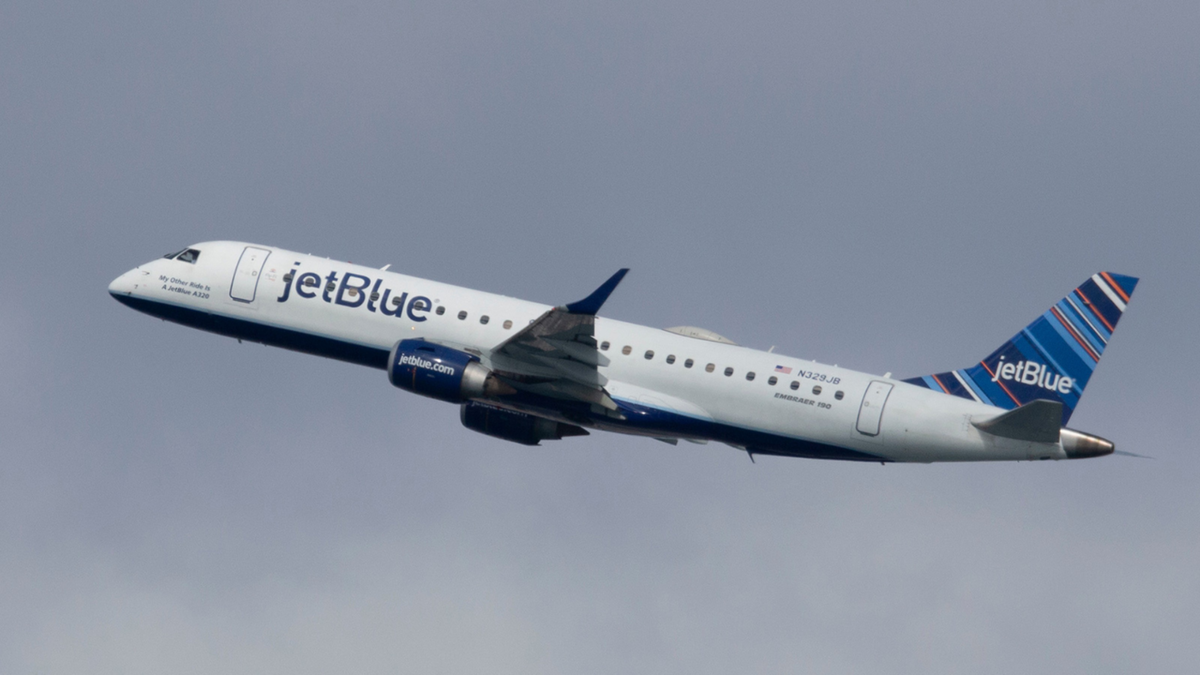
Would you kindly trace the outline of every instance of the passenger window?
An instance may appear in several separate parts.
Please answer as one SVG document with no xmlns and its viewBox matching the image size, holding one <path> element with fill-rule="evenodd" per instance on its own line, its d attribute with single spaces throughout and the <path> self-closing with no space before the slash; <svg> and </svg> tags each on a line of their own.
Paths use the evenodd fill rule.
<svg viewBox="0 0 1200 675">
<path fill-rule="evenodd" d="M 790 385 L 790 389 L 794 390 L 798 390 L 800 383 L 797 381 L 793 381 Z"/>
<path fill-rule="evenodd" d="M 746 378 L 747 381 L 753 381 L 755 378 L 755 373 L 751 371 L 747 373 Z"/>
<path fill-rule="evenodd" d="M 706 372 L 710 373 L 714 372 L 715 368 L 715 364 L 711 363 L 710 363 L 706 365 L 705 370 Z"/>
<path fill-rule="evenodd" d="M 673 364 L 676 360 L 676 359 L 675 355 L 668 355 L 666 358 L 666 363 L 669 364 Z"/>
<path fill-rule="evenodd" d="M 317 280 L 313 277 L 304 277 L 304 286 L 309 287 L 317 287 Z"/>
<path fill-rule="evenodd" d="M 622 354 L 625 355 L 630 355 L 632 350 L 631 346 L 626 345 L 622 349 Z"/>
<path fill-rule="evenodd" d="M 503 329 L 508 330 L 512 328 L 513 322 L 510 320 L 506 320 L 503 324 Z"/>
<path fill-rule="evenodd" d="M 293 280 L 295 272 L 293 269 L 283 276 L 282 280 L 286 283 L 290 283 Z"/>
<path fill-rule="evenodd" d="M 436 309 L 435 313 L 440 316 L 440 315 L 444 315 L 445 311 L 445 307 L 443 306 L 438 306 Z"/>
<path fill-rule="evenodd" d="M 724 371 L 725 376 L 729 377 L 730 376 L 734 373 L 734 369 L 731 367 L 726 367 Z"/>
<path fill-rule="evenodd" d="M 835 392 L 835 399 L 838 400 L 842 400 L 844 396 L 844 392 L 839 390 Z"/>
<path fill-rule="evenodd" d="M 325 289 L 328 292 L 332 292 L 335 288 L 335 283 L 331 281 L 326 284 Z"/>
<path fill-rule="evenodd" d="M 685 360 L 684 367 L 690 369 L 694 364 L 694 363 L 693 359 L 689 358 Z"/>
<path fill-rule="evenodd" d="M 426 311 L 428 308 L 424 300 L 415 300 L 412 305 L 414 311 Z"/>
<path fill-rule="evenodd" d="M 770 376 L 768 380 L 768 384 L 771 386 L 777 385 L 778 379 L 776 376 Z"/>
<path fill-rule="evenodd" d="M 611 347 L 610 342 L 606 341 L 603 341 L 600 346 L 600 350 L 602 351 L 606 351 Z"/>
<path fill-rule="evenodd" d="M 174 258 L 179 261 L 193 264 L 199 259 L 200 251 L 193 249 L 187 249 Z"/>
<path fill-rule="evenodd" d="M 401 306 L 403 302 L 403 298 L 401 297 L 395 297 L 393 298 L 392 299 L 392 305 L 395 307 L 399 307 Z"/>
<path fill-rule="evenodd" d="M 822 387 L 819 385 L 817 385 L 813 387 L 812 391 L 813 395 L 819 395 L 822 391 Z"/>
<path fill-rule="evenodd" d="M 376 302 L 379 300 L 380 294 L 377 292 L 373 292 L 370 296 L 370 301 L 372 302 Z"/>
<path fill-rule="evenodd" d="M 466 311 L 460 311 L 456 317 L 460 320 L 464 320 L 467 318 L 468 314 Z"/>
<path fill-rule="evenodd" d="M 348 288 L 348 293 L 349 297 L 353 298 L 357 297 L 359 292 L 358 289 L 354 288 L 350 288 L 349 290 Z"/>
<path fill-rule="evenodd" d="M 480 321 L 481 325 L 487 325 L 490 319 L 488 315 L 482 315 L 480 319 Z"/>
</svg>

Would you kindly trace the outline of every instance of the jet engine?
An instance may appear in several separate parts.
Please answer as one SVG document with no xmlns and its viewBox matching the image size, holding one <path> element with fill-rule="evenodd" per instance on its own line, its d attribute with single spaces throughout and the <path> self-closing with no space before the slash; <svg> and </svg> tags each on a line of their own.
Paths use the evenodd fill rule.
<svg viewBox="0 0 1200 675">
<path fill-rule="evenodd" d="M 492 372 L 481 364 L 476 356 L 421 339 L 408 339 L 397 342 L 393 347 L 389 356 L 388 374 L 390 382 L 396 387 L 425 396 L 453 403 L 462 403 L 471 399 L 495 396 L 516 391 L 496 378 Z"/>
<path fill-rule="evenodd" d="M 474 401 L 461 405 L 461 420 L 464 426 L 472 430 L 494 437 L 530 446 L 539 445 L 540 440 L 556 440 L 569 436 L 578 436 L 589 435 L 588 431 L 580 427 L 551 420 Z"/>
</svg>

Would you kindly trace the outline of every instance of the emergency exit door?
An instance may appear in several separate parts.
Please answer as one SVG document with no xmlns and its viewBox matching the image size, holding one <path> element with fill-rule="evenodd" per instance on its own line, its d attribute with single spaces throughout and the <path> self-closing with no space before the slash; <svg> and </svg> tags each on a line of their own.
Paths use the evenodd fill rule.
<svg viewBox="0 0 1200 675">
<path fill-rule="evenodd" d="M 856 426 L 857 430 L 861 433 L 870 436 L 877 436 L 880 432 L 881 418 L 885 404 L 893 388 L 892 384 L 880 381 L 873 381 L 869 386 L 861 404 Z"/>
<path fill-rule="evenodd" d="M 232 299 L 250 304 L 255 298 L 257 285 L 266 260 L 270 253 L 268 250 L 251 246 L 247 246 L 242 253 L 236 268 L 230 288 L 230 295 Z"/>
</svg>

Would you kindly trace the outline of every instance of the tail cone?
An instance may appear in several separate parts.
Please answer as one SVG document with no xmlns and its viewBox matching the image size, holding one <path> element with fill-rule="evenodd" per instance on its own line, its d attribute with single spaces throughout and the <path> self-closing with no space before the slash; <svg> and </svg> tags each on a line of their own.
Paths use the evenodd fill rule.
<svg viewBox="0 0 1200 675">
<path fill-rule="evenodd" d="M 1076 459 L 1097 457 L 1112 454 L 1116 448 L 1112 442 L 1103 438 L 1064 428 L 1060 432 L 1061 443 L 1068 459 Z"/>
</svg>

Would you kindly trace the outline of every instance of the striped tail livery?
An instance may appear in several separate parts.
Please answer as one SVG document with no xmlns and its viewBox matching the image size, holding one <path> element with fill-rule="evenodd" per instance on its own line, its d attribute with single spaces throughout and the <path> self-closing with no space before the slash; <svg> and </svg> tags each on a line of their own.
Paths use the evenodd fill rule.
<svg viewBox="0 0 1200 675">
<path fill-rule="evenodd" d="M 1094 275 L 982 361 L 968 368 L 904 380 L 909 383 L 1006 409 L 1014 409 L 1040 398 L 1063 403 L 1062 424 L 1066 425 L 1123 313 L 1138 282 L 1138 278 L 1101 271 Z"/>
</svg>

